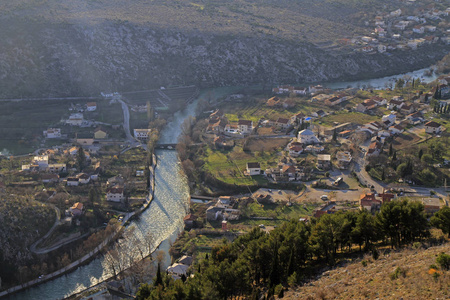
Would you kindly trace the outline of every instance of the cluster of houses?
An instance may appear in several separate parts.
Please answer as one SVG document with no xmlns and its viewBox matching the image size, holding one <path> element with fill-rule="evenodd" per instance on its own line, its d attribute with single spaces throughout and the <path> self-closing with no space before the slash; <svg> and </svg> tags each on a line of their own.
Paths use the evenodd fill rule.
<svg viewBox="0 0 450 300">
<path fill-rule="evenodd" d="M 233 122 L 228 120 L 221 110 L 218 109 L 211 113 L 208 120 L 208 124 L 206 130 L 207 133 L 213 133 L 217 135 L 234 136 L 243 136 L 251 134 L 254 130 L 253 121 L 249 120 L 240 120 Z"/>
<path fill-rule="evenodd" d="M 213 205 L 209 207 L 206 211 L 206 216 L 207 220 L 211 221 L 222 220 L 239 220 L 240 216 L 240 210 L 235 209 L 237 202 L 235 198 L 231 196 L 220 196 L 217 200 L 213 201 Z"/>
<path fill-rule="evenodd" d="M 423 45 L 428 44 L 433 44 L 441 41 L 445 44 L 450 44 L 450 35 L 448 29 L 448 23 L 446 24 L 445 20 L 448 16 L 450 12 L 450 7 L 444 10 L 438 10 L 431 6 L 416 9 L 414 15 L 406 15 L 402 9 L 398 9 L 382 15 L 377 15 L 372 22 L 366 20 L 366 26 L 374 26 L 370 36 L 361 36 L 350 39 L 346 38 L 339 41 L 342 46 L 346 46 L 365 53 L 372 53 L 376 52 L 383 53 L 399 49 L 402 50 L 410 49 L 414 50 Z"/>
</svg>

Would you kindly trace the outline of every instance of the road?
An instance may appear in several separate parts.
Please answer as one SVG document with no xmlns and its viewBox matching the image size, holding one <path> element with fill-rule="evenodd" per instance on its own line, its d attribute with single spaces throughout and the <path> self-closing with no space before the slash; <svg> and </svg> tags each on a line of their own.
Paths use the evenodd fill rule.
<svg viewBox="0 0 450 300">
<path fill-rule="evenodd" d="M 123 112 L 123 118 L 124 118 L 123 122 L 123 126 L 128 142 L 132 144 L 138 143 L 133 137 L 131 134 L 130 129 L 129 121 L 130 119 L 130 115 L 129 110 L 127 105 L 123 100 L 119 99 L 118 100 L 121 104 Z"/>
<path fill-rule="evenodd" d="M 41 254 L 38 252 L 41 250 L 36 250 L 36 246 L 51 235 L 54 231 L 60 224 L 60 210 L 55 206 L 51 204 L 48 205 L 51 205 L 53 207 L 56 213 L 56 216 L 55 221 L 53 225 L 49 231 L 42 237 L 30 246 L 30 251 L 37 254 Z"/>
</svg>

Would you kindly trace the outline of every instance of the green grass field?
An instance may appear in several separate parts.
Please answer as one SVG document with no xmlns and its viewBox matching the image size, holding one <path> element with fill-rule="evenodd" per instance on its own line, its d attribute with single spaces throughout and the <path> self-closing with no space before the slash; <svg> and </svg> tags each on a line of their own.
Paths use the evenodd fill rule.
<svg viewBox="0 0 450 300">
<path fill-rule="evenodd" d="M 375 121 L 381 119 L 377 116 L 372 116 L 367 114 L 356 112 L 338 112 L 335 114 L 326 116 L 321 119 L 322 125 L 329 126 L 333 126 L 335 122 L 339 123 L 343 123 L 350 122 L 358 124 L 364 124 Z"/>
</svg>

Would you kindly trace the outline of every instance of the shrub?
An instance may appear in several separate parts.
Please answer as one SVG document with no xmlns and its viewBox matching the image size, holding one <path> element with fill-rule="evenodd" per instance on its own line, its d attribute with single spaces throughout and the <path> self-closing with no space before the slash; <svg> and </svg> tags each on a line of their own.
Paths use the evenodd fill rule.
<svg viewBox="0 0 450 300">
<path fill-rule="evenodd" d="M 399 267 L 397 267 L 394 272 L 390 274 L 390 279 L 393 280 L 398 279 L 400 276 L 405 277 L 406 277 L 406 271 L 403 269 Z"/>
<path fill-rule="evenodd" d="M 365 267 L 367 266 L 367 261 L 366 260 L 362 260 L 361 262 L 364 268 Z"/>
<path fill-rule="evenodd" d="M 450 269 L 450 255 L 447 254 L 443 252 L 439 254 L 436 260 L 437 264 L 443 269 L 448 270 Z"/>
</svg>

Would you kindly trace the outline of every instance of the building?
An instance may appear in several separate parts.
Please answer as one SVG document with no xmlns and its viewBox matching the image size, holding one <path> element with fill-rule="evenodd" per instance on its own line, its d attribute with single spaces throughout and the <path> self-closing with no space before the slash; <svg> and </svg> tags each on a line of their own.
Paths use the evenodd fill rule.
<svg viewBox="0 0 450 300">
<path fill-rule="evenodd" d="M 82 113 L 75 113 L 70 115 L 68 120 L 66 120 L 66 123 L 73 126 L 81 126 L 84 120 L 83 115 Z"/>
<path fill-rule="evenodd" d="M 298 139 L 297 137 L 298 142 L 304 145 L 316 144 L 320 143 L 319 139 L 317 138 L 313 132 L 309 129 L 304 129 L 298 133 Z"/>
<path fill-rule="evenodd" d="M 97 105 L 96 102 L 88 102 L 86 105 L 86 110 L 89 111 L 95 111 L 97 109 Z"/>
<path fill-rule="evenodd" d="M 116 202 L 123 202 L 125 199 L 124 193 L 124 189 L 121 187 L 111 187 L 113 188 L 108 188 L 106 194 L 106 199 L 107 201 Z"/>
<path fill-rule="evenodd" d="M 438 123 L 434 121 L 430 121 L 425 124 L 425 132 L 427 133 L 434 134 L 438 134 L 443 131 L 443 127 Z"/>
<path fill-rule="evenodd" d="M 331 155 L 329 154 L 318 154 L 317 157 L 317 167 L 320 169 L 325 170 L 329 170 L 331 167 Z"/>
<path fill-rule="evenodd" d="M 151 129 L 134 129 L 134 137 L 139 140 L 143 141 L 147 141 L 149 138 L 150 132 L 151 134 Z"/>
<path fill-rule="evenodd" d="M 243 134 L 251 134 L 253 130 L 253 122 L 249 120 L 239 120 L 238 123 L 238 130 Z"/>
<path fill-rule="evenodd" d="M 278 118 L 278 120 L 276 122 L 276 126 L 281 129 L 287 129 L 290 125 L 290 120 L 285 118 Z"/>
<path fill-rule="evenodd" d="M 187 273 L 186 273 L 189 267 L 190 266 L 178 263 L 175 263 L 167 268 L 166 270 L 169 275 L 175 275 L 176 277 L 187 276 Z"/>
<path fill-rule="evenodd" d="M 252 176 L 255 175 L 259 175 L 261 174 L 261 170 L 260 163 L 258 162 L 249 162 L 248 164 L 247 162 L 246 170 L 248 174 L 248 175 Z"/>
<path fill-rule="evenodd" d="M 78 186 L 79 184 L 79 179 L 76 177 L 68 177 L 66 181 L 66 185 L 69 186 Z"/>
<path fill-rule="evenodd" d="M 108 136 L 107 132 L 100 128 L 99 128 L 94 131 L 94 139 L 104 139 L 108 137 Z"/>
<path fill-rule="evenodd" d="M 296 142 L 291 144 L 289 148 L 289 155 L 292 157 L 297 157 L 303 152 L 303 148 L 300 143 Z"/>
<path fill-rule="evenodd" d="M 362 194 L 360 197 L 359 201 L 359 205 L 361 210 L 365 209 L 373 214 L 381 209 L 382 201 L 376 199 L 376 197 L 374 193 L 370 193 L 368 194 Z"/>
<path fill-rule="evenodd" d="M 83 204 L 79 202 L 76 203 L 69 209 L 73 216 L 81 216 L 83 212 Z"/>
<path fill-rule="evenodd" d="M 339 151 L 336 153 L 337 165 L 339 169 L 348 169 L 352 160 L 352 156 L 351 156 L 350 152 L 344 151 Z"/>
<path fill-rule="evenodd" d="M 61 138 L 61 132 L 60 128 L 48 128 L 47 130 L 43 131 L 43 133 L 44 137 L 49 138 Z"/>
<path fill-rule="evenodd" d="M 88 174 L 84 173 L 81 173 L 76 176 L 79 180 L 79 183 L 82 184 L 86 184 L 90 182 L 90 176 Z"/>
<path fill-rule="evenodd" d="M 197 219 L 198 217 L 192 214 L 189 214 L 184 217 L 184 223 L 186 227 L 193 227 L 194 223 Z"/>
</svg>

